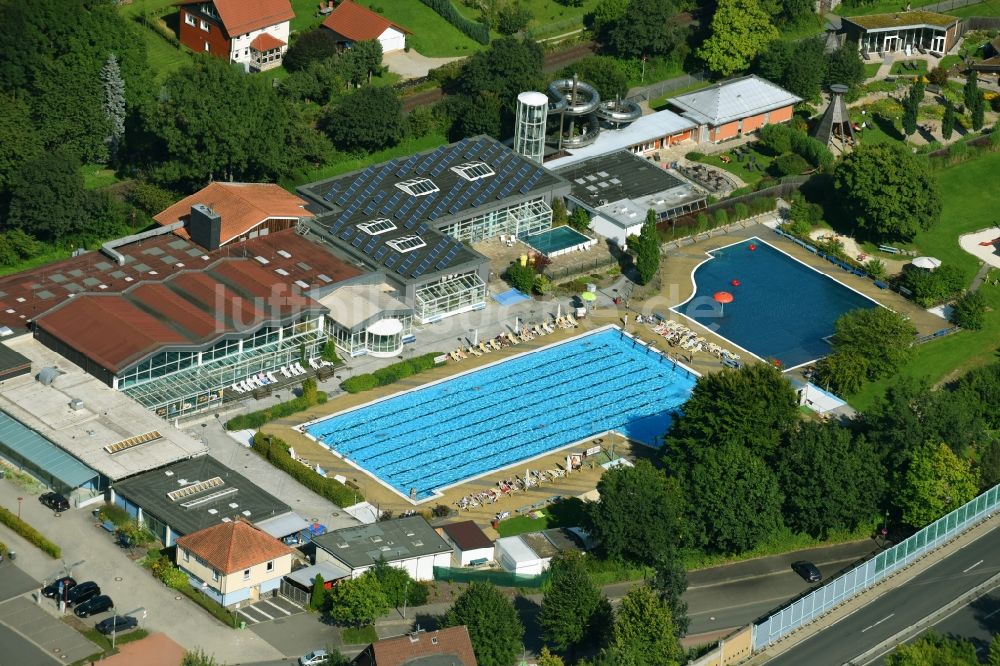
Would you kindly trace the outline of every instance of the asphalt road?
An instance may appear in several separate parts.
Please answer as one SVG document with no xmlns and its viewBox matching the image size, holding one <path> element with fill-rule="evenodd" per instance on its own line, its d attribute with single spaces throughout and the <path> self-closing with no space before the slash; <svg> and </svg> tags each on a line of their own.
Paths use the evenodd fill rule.
<svg viewBox="0 0 1000 666">
<path fill-rule="evenodd" d="M 935 564 L 907 583 L 890 591 L 826 629 L 812 636 L 767 663 L 775 666 L 810 664 L 843 664 L 870 649 L 949 603 L 969 590 L 981 584 L 1000 571 L 1000 531 L 994 530 Z"/>
<path fill-rule="evenodd" d="M 0 646 L 4 646 L 0 654 L 0 666 L 23 666 L 27 665 L 38 666 L 44 666 L 63 663 L 51 656 L 34 644 L 26 640 L 19 634 L 0 623 Z"/>
</svg>

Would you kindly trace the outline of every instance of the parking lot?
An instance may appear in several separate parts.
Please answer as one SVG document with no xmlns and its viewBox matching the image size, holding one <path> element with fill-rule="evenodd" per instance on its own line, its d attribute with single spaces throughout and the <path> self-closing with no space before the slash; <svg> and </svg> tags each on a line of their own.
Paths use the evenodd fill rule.
<svg viewBox="0 0 1000 666">
<path fill-rule="evenodd" d="M 305 612 L 304 608 L 292 601 L 283 597 L 275 597 L 260 600 L 251 605 L 240 608 L 237 612 L 241 620 L 250 625 L 285 618 Z"/>
</svg>

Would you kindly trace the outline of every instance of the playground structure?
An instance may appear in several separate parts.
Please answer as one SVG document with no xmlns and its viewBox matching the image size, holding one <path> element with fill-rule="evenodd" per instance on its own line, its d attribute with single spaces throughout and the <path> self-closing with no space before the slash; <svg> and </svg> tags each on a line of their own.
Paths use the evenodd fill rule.
<svg viewBox="0 0 1000 666">
<path fill-rule="evenodd" d="M 549 84 L 548 91 L 550 101 L 548 110 L 550 114 L 558 113 L 560 117 L 560 125 L 556 139 L 548 142 L 560 148 L 580 148 L 595 143 L 603 127 L 616 128 L 630 123 L 641 117 L 642 111 L 637 103 L 627 100 L 616 99 L 602 102 L 599 92 L 590 84 L 575 77 L 555 80 Z M 582 126 L 577 134 L 577 124 L 578 120 Z M 564 126 L 568 115 L 569 127 Z"/>
</svg>

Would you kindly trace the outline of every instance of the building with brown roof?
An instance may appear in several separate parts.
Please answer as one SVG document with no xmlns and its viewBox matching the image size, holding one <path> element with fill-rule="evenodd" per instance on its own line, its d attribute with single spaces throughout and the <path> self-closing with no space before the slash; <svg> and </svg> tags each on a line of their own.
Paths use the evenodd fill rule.
<svg viewBox="0 0 1000 666">
<path fill-rule="evenodd" d="M 264 594 L 278 588 L 282 577 L 291 571 L 293 550 L 278 540 L 242 519 L 236 519 L 206 528 L 177 539 L 176 564 L 190 577 L 194 589 L 200 589 L 223 606 L 238 606 L 243 602 L 254 602 Z"/>
<path fill-rule="evenodd" d="M 466 626 L 457 626 L 430 632 L 418 631 L 392 638 L 383 639 L 369 645 L 352 662 L 352 666 L 478 666 Z"/>
<path fill-rule="evenodd" d="M 346 46 L 358 41 L 379 40 L 384 54 L 405 49 L 405 37 L 410 31 L 375 12 L 350 0 L 343 0 L 323 22 L 322 26 L 334 32 L 339 42 Z"/>
<path fill-rule="evenodd" d="M 289 0 L 182 0 L 175 4 L 179 5 L 179 41 L 195 52 L 204 52 L 244 65 L 249 71 L 263 71 L 280 65 L 289 40 L 290 21 L 295 15 Z"/>
<path fill-rule="evenodd" d="M 447 524 L 437 528 L 438 533 L 443 537 L 446 542 L 453 546 L 453 556 L 456 563 L 460 566 L 466 566 L 482 564 L 493 560 L 494 554 L 494 543 L 472 519 L 460 522 Z"/>
<path fill-rule="evenodd" d="M 231 183 L 213 182 L 199 191 L 181 200 L 154 216 L 156 222 L 164 226 L 183 222 L 184 227 L 175 231 L 177 235 L 191 240 L 211 252 L 228 243 L 247 240 L 294 227 L 301 221 L 315 215 L 305 209 L 306 201 L 274 184 L 262 183 Z M 260 41 L 267 42 L 263 36 Z"/>
</svg>

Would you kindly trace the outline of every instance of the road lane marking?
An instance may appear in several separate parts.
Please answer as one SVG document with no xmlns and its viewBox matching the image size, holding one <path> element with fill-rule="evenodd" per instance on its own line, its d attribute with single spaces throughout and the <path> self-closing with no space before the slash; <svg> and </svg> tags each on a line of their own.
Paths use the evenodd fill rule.
<svg viewBox="0 0 1000 666">
<path fill-rule="evenodd" d="M 287 616 L 291 616 L 291 612 L 272 602 L 268 600 L 264 600 L 264 602 L 273 607 Z"/>
<path fill-rule="evenodd" d="M 864 633 L 871 629 L 888 620 L 896 614 L 893 613 L 867 627 L 860 633 Z"/>
<path fill-rule="evenodd" d="M 983 563 L 984 560 L 979 560 L 979 561 L 975 563 L 967 568 L 963 570 L 963 573 L 967 573 L 976 567 Z"/>
<path fill-rule="evenodd" d="M 985 620 L 988 619 L 994 615 L 998 613 L 1000 613 L 1000 609 L 997 609 L 988 614 L 981 619 Z"/>
</svg>

